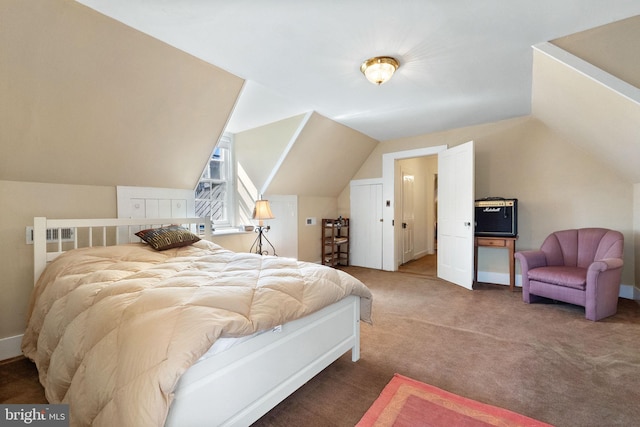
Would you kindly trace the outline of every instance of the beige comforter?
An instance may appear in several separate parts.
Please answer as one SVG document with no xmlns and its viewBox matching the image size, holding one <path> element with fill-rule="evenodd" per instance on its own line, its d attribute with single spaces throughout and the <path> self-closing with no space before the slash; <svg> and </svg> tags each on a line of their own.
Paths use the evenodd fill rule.
<svg viewBox="0 0 640 427">
<path fill-rule="evenodd" d="M 352 294 L 362 297 L 361 318 L 370 322 L 371 293 L 361 282 L 339 270 L 291 259 L 230 252 L 210 242 L 201 241 L 191 246 L 157 252 L 142 244 L 76 250 L 65 253 L 48 266 L 34 290 L 27 329 L 22 344 L 23 353 L 35 362 L 49 403 L 69 403 L 71 425 L 120 426 L 163 426 L 174 388 L 181 374 L 204 354 L 219 337 L 236 337 L 251 334 L 309 314 Z"/>
</svg>

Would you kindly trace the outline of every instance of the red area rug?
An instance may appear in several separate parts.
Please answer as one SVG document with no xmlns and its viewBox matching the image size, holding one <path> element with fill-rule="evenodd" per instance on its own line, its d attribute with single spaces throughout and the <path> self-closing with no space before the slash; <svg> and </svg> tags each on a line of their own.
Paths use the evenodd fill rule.
<svg viewBox="0 0 640 427">
<path fill-rule="evenodd" d="M 477 427 L 497 426 L 506 427 L 553 427 L 550 425 L 504 409 L 474 401 L 406 377 L 396 373 L 379 396 L 360 421 L 356 427 L 381 427 L 385 426 L 404 427 L 450 427 L 454 426 Z"/>
</svg>

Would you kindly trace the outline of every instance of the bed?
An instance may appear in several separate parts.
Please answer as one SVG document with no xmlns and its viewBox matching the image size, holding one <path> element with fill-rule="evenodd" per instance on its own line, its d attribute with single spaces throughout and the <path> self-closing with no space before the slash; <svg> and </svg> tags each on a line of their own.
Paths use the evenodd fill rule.
<svg viewBox="0 0 640 427">
<path fill-rule="evenodd" d="M 354 362 L 360 358 L 359 337 L 360 320 L 371 322 L 371 293 L 360 281 L 339 270 L 291 259 L 230 252 L 210 242 L 211 224 L 200 218 L 55 220 L 39 217 L 34 219 L 34 290 L 29 309 L 30 317 L 23 341 L 23 353 L 35 362 L 49 402 L 70 404 L 71 425 L 178 426 L 249 425 L 338 358 L 349 351 Z M 178 225 L 199 240 L 158 252 L 135 235 L 142 230 L 163 230 Z M 57 236 L 57 242 L 46 242 L 50 236 Z"/>
</svg>

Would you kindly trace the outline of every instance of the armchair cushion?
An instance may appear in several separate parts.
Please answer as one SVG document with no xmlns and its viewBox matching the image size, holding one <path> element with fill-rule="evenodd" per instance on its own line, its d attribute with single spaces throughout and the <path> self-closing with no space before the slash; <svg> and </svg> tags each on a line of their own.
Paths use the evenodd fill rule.
<svg viewBox="0 0 640 427">
<path fill-rule="evenodd" d="M 584 290 L 586 285 L 587 269 L 578 267 L 558 266 L 552 266 L 548 267 L 541 267 L 529 270 L 528 275 L 529 280 L 533 280 L 576 289 Z"/>
</svg>

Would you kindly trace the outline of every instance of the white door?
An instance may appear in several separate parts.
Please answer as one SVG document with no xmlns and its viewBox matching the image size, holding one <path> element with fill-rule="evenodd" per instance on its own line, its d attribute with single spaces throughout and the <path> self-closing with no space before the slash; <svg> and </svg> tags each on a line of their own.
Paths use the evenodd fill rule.
<svg viewBox="0 0 640 427">
<path fill-rule="evenodd" d="M 474 150 L 473 141 L 454 147 L 438 154 L 438 236 L 437 269 L 438 277 L 472 290 L 473 281 L 474 253 Z"/>
<path fill-rule="evenodd" d="M 414 207 L 414 175 L 406 171 L 402 171 L 402 232 L 403 248 L 402 263 L 406 263 L 412 260 L 414 256 L 414 224 L 415 220 Z"/>
<path fill-rule="evenodd" d="M 350 265 L 378 269 L 382 269 L 383 252 L 382 237 L 383 233 L 382 210 L 382 183 L 368 184 L 357 184 L 354 180 L 350 187 Z"/>
</svg>

